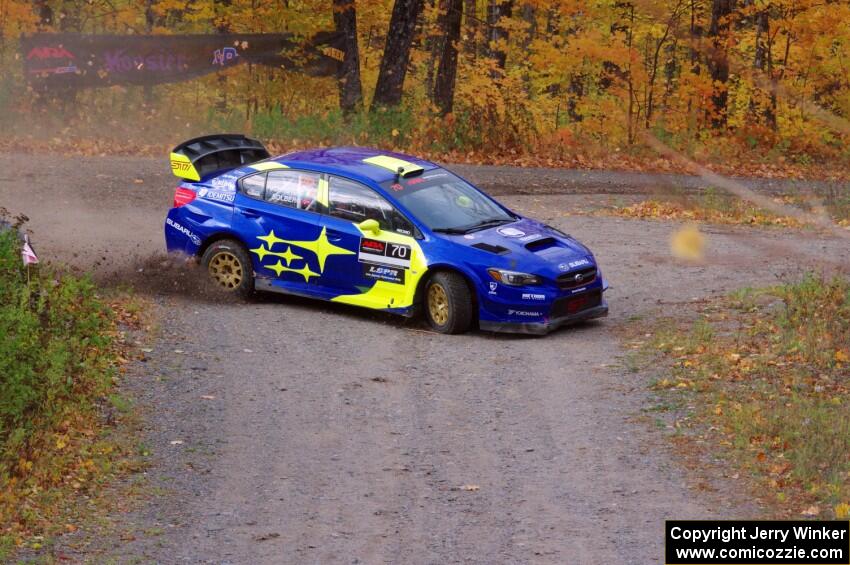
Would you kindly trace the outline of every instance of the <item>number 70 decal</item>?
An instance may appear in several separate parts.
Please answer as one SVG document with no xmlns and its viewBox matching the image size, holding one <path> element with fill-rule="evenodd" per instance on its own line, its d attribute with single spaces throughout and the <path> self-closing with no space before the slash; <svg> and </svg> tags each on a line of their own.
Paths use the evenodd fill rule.
<svg viewBox="0 0 850 565">
<path fill-rule="evenodd" d="M 379 264 L 390 265 L 407 269 L 410 265 L 412 252 L 411 247 L 407 245 L 370 239 L 361 238 L 358 259 L 358 261 Z"/>
</svg>

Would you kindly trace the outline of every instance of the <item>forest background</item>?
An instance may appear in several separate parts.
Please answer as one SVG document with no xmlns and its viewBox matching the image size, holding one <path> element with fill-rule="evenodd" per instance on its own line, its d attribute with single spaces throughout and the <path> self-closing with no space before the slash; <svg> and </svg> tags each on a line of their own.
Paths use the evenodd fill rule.
<svg viewBox="0 0 850 565">
<path fill-rule="evenodd" d="M 372 145 L 427 155 L 444 161 L 641 170 L 675 170 L 680 167 L 648 146 L 648 135 L 719 172 L 771 176 L 848 177 L 850 126 L 850 3 L 846 0 L 596 0 L 283 0 L 178 1 L 174 0 L 0 0 L 0 127 L 5 132 L 0 146 L 90 153 L 163 154 L 163 147 L 196 135 L 223 130 L 244 132 L 260 138 L 276 149 L 335 144 Z M 37 89 L 24 77 L 20 36 L 37 32 L 101 34 L 290 33 L 306 40 L 318 32 L 336 30 L 346 38 L 343 59 L 338 76 L 314 77 L 289 69 L 244 64 L 185 82 L 152 86 L 119 86 L 54 93 Z"/>
</svg>

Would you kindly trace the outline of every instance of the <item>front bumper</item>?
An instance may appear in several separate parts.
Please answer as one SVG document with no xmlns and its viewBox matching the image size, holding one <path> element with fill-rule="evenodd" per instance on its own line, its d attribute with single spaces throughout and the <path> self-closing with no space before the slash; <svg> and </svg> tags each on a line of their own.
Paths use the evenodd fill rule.
<svg viewBox="0 0 850 565">
<path fill-rule="evenodd" d="M 481 320 L 479 326 L 481 330 L 486 331 L 505 333 L 515 333 L 537 335 L 545 335 L 558 328 L 578 323 L 584 321 L 608 316 L 608 303 L 603 299 L 599 305 L 573 314 L 552 319 L 541 322 L 498 322 Z"/>
</svg>

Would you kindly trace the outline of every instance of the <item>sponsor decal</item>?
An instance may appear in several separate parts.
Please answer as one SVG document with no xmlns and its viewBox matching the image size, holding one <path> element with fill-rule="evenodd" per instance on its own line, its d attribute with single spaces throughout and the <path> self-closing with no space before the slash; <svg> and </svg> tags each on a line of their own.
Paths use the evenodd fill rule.
<svg viewBox="0 0 850 565">
<path fill-rule="evenodd" d="M 215 189 L 228 189 L 233 190 L 236 178 L 235 176 L 229 175 L 223 175 L 220 177 L 214 178 L 211 182 L 212 187 Z"/>
<path fill-rule="evenodd" d="M 497 230 L 499 234 L 500 234 L 506 237 L 513 238 L 519 238 L 525 236 L 525 232 L 515 228 L 511 227 L 505 227 Z"/>
<path fill-rule="evenodd" d="M 464 238 L 465 239 L 472 240 L 476 239 L 476 236 L 472 234 L 467 234 L 463 236 Z"/>
<path fill-rule="evenodd" d="M 60 74 L 75 73 L 78 71 L 78 67 L 75 65 L 68 65 L 70 66 L 47 68 L 31 69 L 29 72 L 32 74 L 39 74 L 43 75 L 50 74 Z"/>
<path fill-rule="evenodd" d="M 366 263 L 373 263 L 381 265 L 389 265 L 406 269 L 410 267 L 412 248 L 407 245 L 365 238 L 361 238 L 358 257 L 358 261 Z"/>
<path fill-rule="evenodd" d="M 235 194 L 231 192 L 202 188 L 198 190 L 198 197 L 214 200 L 231 203 L 235 200 Z"/>
<path fill-rule="evenodd" d="M 581 287 L 583 288 L 576 289 L 571 291 L 572 294 L 575 294 L 583 292 L 587 290 L 587 287 Z"/>
<path fill-rule="evenodd" d="M 193 244 L 198 245 L 202 244 L 200 238 L 189 229 L 174 221 L 170 218 L 166 218 L 166 224 L 187 236 L 191 240 Z"/>
<path fill-rule="evenodd" d="M 490 282 L 489 285 L 489 294 L 492 295 L 496 295 L 497 293 L 498 283 L 496 282 Z"/>
<path fill-rule="evenodd" d="M 444 172 L 438 172 L 436 173 L 430 173 L 426 174 L 421 177 L 424 180 L 429 180 L 437 178 L 446 177 L 448 176 L 448 174 Z"/>
<path fill-rule="evenodd" d="M 391 185 L 391 189 L 396 192 L 398 192 L 404 190 L 404 186 L 399 183 L 393 183 L 395 184 Z"/>
<path fill-rule="evenodd" d="M 522 299 L 525 300 L 529 300 L 542 301 L 546 299 L 546 295 L 544 294 L 523 293 L 522 295 Z"/>
<path fill-rule="evenodd" d="M 399 284 L 404 284 L 405 276 L 405 270 L 401 268 L 377 265 L 366 263 L 362 263 L 362 272 L 365 278 Z"/>
<path fill-rule="evenodd" d="M 188 59 L 184 54 L 173 55 L 163 50 L 159 54 L 145 55 L 134 55 L 125 49 L 104 52 L 105 71 L 111 73 L 119 73 L 144 70 L 154 72 L 180 70 L 188 67 Z"/>
<path fill-rule="evenodd" d="M 409 230 L 401 228 L 396 228 L 396 232 L 401 234 L 404 235 L 411 236 L 412 234 L 413 233 Z"/>
<path fill-rule="evenodd" d="M 535 240 L 541 237 L 540 234 L 530 234 L 520 238 L 520 241 L 525 242 L 529 242 L 533 240 Z"/>
<path fill-rule="evenodd" d="M 590 261 L 586 259 L 582 259 L 580 260 L 574 261 L 567 263 L 562 263 L 558 266 L 560 270 L 565 272 L 578 267 L 591 265 Z M 580 282 L 580 279 L 577 279 L 577 282 Z"/>
<path fill-rule="evenodd" d="M 234 47 L 226 47 L 224 48 L 215 50 L 213 54 L 213 59 L 212 64 L 217 65 L 224 66 L 231 61 L 236 61 L 234 60 L 240 56 Z"/>
<path fill-rule="evenodd" d="M 27 55 L 27 60 L 35 59 L 39 60 L 52 59 L 75 59 L 75 56 L 68 50 L 61 46 L 56 47 L 49 46 L 45 47 L 33 47 Z"/>
<path fill-rule="evenodd" d="M 508 309 L 508 315 L 511 315 L 525 317 L 539 317 L 543 315 L 539 312 L 527 311 Z"/>
</svg>

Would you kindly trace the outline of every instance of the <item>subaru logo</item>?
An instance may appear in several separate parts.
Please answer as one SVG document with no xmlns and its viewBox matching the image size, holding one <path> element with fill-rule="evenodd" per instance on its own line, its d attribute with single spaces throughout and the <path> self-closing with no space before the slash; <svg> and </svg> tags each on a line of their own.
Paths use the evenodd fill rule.
<svg viewBox="0 0 850 565">
<path fill-rule="evenodd" d="M 579 283 L 583 281 L 584 277 L 584 275 L 580 273 L 579 273 L 574 276 L 574 281 L 577 283 Z"/>
</svg>

